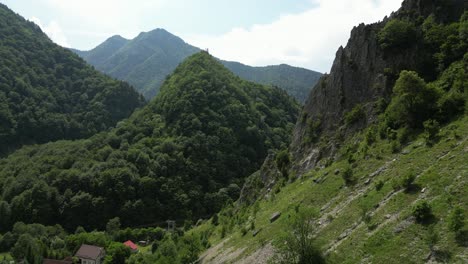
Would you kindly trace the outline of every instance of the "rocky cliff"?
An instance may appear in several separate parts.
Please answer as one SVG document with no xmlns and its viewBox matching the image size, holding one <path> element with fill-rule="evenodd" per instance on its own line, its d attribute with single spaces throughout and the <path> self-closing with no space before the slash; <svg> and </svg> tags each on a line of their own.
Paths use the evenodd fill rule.
<svg viewBox="0 0 468 264">
<path fill-rule="evenodd" d="M 338 142 L 342 138 L 366 126 L 375 121 L 377 115 L 376 104 L 378 99 L 388 100 L 391 96 L 392 88 L 400 71 L 405 70 L 415 70 L 424 76 L 427 71 L 434 68 L 430 63 L 433 55 L 427 53 L 424 45 L 415 40 L 420 32 L 415 32 L 414 40 L 399 48 L 397 53 L 383 49 L 379 43 L 378 34 L 391 19 L 418 21 L 422 23 L 428 15 L 435 14 L 440 21 L 453 19 L 460 17 L 464 9 L 465 2 L 461 0 L 440 1 L 436 0 L 405 0 L 402 5 L 401 9 L 377 23 L 368 25 L 361 24 L 353 29 L 347 45 L 338 49 L 330 74 L 323 76 L 312 91 L 306 102 L 294 131 L 291 149 L 298 171 L 314 167 L 323 155 L 333 154 L 333 143 L 319 147 L 318 140 L 326 135 L 333 142 Z M 350 125 L 345 125 L 344 118 L 345 114 L 352 111 L 358 104 L 363 108 L 363 119 Z M 427 76 L 432 76 L 428 72 Z"/>
</svg>

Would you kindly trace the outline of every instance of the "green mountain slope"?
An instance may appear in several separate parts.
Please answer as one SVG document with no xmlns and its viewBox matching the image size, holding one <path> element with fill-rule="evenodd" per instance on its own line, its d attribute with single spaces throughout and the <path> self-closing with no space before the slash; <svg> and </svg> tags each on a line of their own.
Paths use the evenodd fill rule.
<svg viewBox="0 0 468 264">
<path fill-rule="evenodd" d="M 152 98 L 157 94 L 166 76 L 172 72 L 180 62 L 189 56 L 201 50 L 188 44 L 181 39 L 162 29 L 158 29 L 142 33 L 133 40 L 126 40 L 117 35 L 110 38 L 90 51 L 84 51 L 72 50 L 98 69 L 116 78 L 127 81 L 133 85 L 147 98 Z M 242 78 L 262 84 L 277 86 L 285 90 L 299 101 L 304 102 L 310 91 L 322 74 L 310 70 L 283 65 L 263 67 L 252 67 L 235 62 L 221 61 L 226 67 Z"/>
<path fill-rule="evenodd" d="M 459 0 L 441 1 L 405 0 L 401 9 L 382 22 L 355 27 L 347 46 L 339 49 L 330 75 L 324 76 L 312 91 L 294 129 L 293 142 L 288 149 L 269 156 L 260 170 L 247 179 L 237 203 L 225 207 L 221 213 L 188 233 L 195 237 L 208 237 L 210 247 L 201 256 L 200 263 L 272 263 L 316 263 L 310 259 L 321 260 L 317 263 L 467 263 L 468 166 L 468 89 L 468 52 L 468 12 L 463 10 L 464 2 Z"/>
<path fill-rule="evenodd" d="M 144 108 L 135 112 L 129 119 L 119 122 L 116 128 L 109 132 L 99 134 L 89 139 L 76 141 L 61 141 L 38 146 L 25 147 L 0 161 L 0 203 L 9 213 L 4 216 L 5 223 L 0 228 L 7 231 L 15 222 L 22 221 L 27 223 L 60 224 L 70 231 L 81 225 L 88 230 L 96 228 L 103 229 L 110 218 L 119 217 L 124 225 L 160 224 L 168 219 L 185 220 L 189 221 L 208 216 L 217 211 L 228 201 L 238 196 L 243 178 L 259 168 L 269 149 L 281 148 L 288 144 L 290 135 L 298 110 L 298 105 L 284 91 L 244 81 L 232 74 L 205 51 L 190 57 L 178 67 L 172 75 L 168 77 L 158 96 Z"/>
<path fill-rule="evenodd" d="M 0 4 L 0 155 L 7 153 L 24 144 L 42 143 L 60 139 L 73 139 L 87 137 L 113 126 L 121 119 L 128 117 L 136 107 L 143 106 L 144 100 L 128 84 L 114 80 L 94 70 L 76 55 L 50 41 L 37 25 L 24 19 L 4 6 Z"/>
</svg>

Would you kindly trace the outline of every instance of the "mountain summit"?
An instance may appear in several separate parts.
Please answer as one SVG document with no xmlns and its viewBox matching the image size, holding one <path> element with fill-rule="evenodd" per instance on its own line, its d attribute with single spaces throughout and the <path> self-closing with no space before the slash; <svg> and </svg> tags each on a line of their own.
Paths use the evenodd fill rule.
<svg viewBox="0 0 468 264">
<path fill-rule="evenodd" d="M 152 31 L 140 33 L 137 37 L 131 40 L 126 40 L 119 36 L 115 36 L 110 38 L 90 51 L 84 51 L 72 50 L 98 69 L 116 78 L 127 81 L 133 85 L 147 98 L 152 98 L 157 94 L 166 76 L 172 72 L 180 62 L 189 56 L 201 50 L 186 43 L 180 38 L 163 29 L 156 29 Z M 252 67 L 240 63 L 220 60 L 225 66 L 241 78 L 262 84 L 280 87 L 286 91 L 300 102 L 304 102 L 310 91 L 322 74 L 302 68 L 293 67 L 285 64 L 265 67 Z"/>
</svg>

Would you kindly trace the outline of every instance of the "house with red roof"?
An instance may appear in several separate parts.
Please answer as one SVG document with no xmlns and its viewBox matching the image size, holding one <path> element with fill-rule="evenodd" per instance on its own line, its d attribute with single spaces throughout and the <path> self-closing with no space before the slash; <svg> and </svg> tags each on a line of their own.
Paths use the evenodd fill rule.
<svg viewBox="0 0 468 264">
<path fill-rule="evenodd" d="M 138 252 L 138 246 L 130 240 L 127 241 L 123 243 L 123 244 L 131 249 L 132 252 Z"/>
</svg>

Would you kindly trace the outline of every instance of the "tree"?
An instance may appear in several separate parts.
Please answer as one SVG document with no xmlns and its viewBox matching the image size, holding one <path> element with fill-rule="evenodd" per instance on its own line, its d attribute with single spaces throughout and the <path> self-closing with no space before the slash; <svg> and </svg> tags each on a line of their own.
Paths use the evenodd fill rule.
<svg viewBox="0 0 468 264">
<path fill-rule="evenodd" d="M 125 264 L 126 259 L 131 255 L 131 253 L 130 249 L 121 243 L 116 242 L 112 242 L 107 248 L 106 253 L 107 254 L 104 260 L 104 264 Z"/>
<path fill-rule="evenodd" d="M 378 34 L 378 39 L 381 47 L 385 50 L 389 50 L 401 48 L 407 48 L 412 42 L 416 36 L 416 32 L 414 24 L 408 21 L 396 19 L 393 19 L 386 23 L 386 24 L 382 30 Z"/>
<path fill-rule="evenodd" d="M 418 223 L 424 223 L 428 221 L 433 217 L 432 213 L 432 209 L 428 202 L 424 200 L 416 203 L 416 204 L 413 208 L 412 214 L 415 218 Z"/>
<path fill-rule="evenodd" d="M 394 96 L 390 104 L 385 113 L 387 125 L 394 129 L 404 126 L 408 126 L 414 128 L 422 127 L 422 122 L 426 120 L 435 114 L 436 106 L 438 95 L 437 91 L 432 86 L 428 86 L 423 79 L 419 77 L 417 73 L 413 71 L 408 71 L 404 70 L 401 73 L 393 88 Z"/>
<path fill-rule="evenodd" d="M 291 222 L 290 229 L 287 235 L 278 241 L 278 245 L 277 249 L 279 254 L 273 258 L 273 263 L 282 264 L 320 264 L 326 262 L 319 249 L 316 247 L 314 238 L 312 237 L 313 231 L 313 220 L 310 214 L 303 212 L 299 212 L 293 219 Z"/>
<path fill-rule="evenodd" d="M 110 219 L 106 225 L 106 231 L 107 233 L 112 235 L 119 231 L 121 226 L 119 217 L 115 217 L 115 218 Z"/>
</svg>

